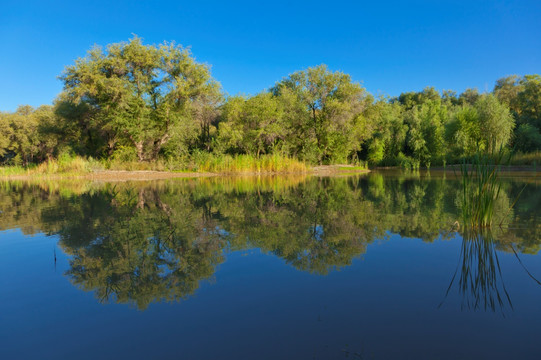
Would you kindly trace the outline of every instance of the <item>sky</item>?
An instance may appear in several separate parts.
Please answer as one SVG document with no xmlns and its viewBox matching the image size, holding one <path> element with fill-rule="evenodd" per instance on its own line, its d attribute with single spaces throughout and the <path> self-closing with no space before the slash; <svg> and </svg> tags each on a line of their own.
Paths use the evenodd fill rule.
<svg viewBox="0 0 541 360">
<path fill-rule="evenodd" d="M 470 87 L 489 92 L 497 79 L 507 75 L 541 73 L 541 1 L 434 1 L 280 1 L 129 1 L 24 1 L 0 0 L 0 111 L 14 111 L 20 103 L 35 106 L 52 103 L 63 87 L 58 77 L 65 67 L 84 55 L 94 44 L 103 45 L 129 40 L 136 33 L 147 45 L 171 41 L 190 48 L 196 60 L 210 65 L 214 76 L 227 94 L 254 94 L 271 87 L 279 80 L 296 71 L 324 63 L 332 70 L 348 73 L 374 95 L 396 96 L 405 91 L 419 91 L 428 86 L 460 92 Z"/>
</svg>

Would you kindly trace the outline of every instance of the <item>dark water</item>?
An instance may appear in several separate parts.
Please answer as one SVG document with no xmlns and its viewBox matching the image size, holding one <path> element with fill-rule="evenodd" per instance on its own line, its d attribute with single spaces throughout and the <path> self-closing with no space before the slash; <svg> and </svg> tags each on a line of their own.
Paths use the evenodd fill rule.
<svg viewBox="0 0 541 360">
<path fill-rule="evenodd" d="M 537 280 L 541 278 L 541 185 L 534 177 L 507 179 L 495 211 L 504 225 L 482 233 L 463 232 L 460 226 L 460 184 L 448 176 L 375 173 L 359 177 L 306 177 L 184 179 L 160 182 L 107 184 L 70 182 L 45 184 L 0 183 L 0 359 L 117 359 L 121 358 L 166 359 L 541 359 L 541 287 Z M 507 211 L 522 189 L 518 202 Z"/>
</svg>

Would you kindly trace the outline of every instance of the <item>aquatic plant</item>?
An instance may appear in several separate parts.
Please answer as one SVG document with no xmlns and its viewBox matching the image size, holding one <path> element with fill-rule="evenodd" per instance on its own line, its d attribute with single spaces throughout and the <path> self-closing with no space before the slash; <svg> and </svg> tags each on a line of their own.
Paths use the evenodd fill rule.
<svg viewBox="0 0 541 360">
<path fill-rule="evenodd" d="M 502 183 L 500 177 L 501 165 L 506 154 L 502 148 L 498 152 L 487 154 L 478 152 L 472 158 L 470 164 L 464 159 L 460 167 L 462 182 L 463 201 L 462 202 L 462 213 L 464 226 L 467 226 L 473 229 L 480 228 L 489 227 L 493 224 L 494 210 L 494 205 L 500 194 Z"/>
</svg>

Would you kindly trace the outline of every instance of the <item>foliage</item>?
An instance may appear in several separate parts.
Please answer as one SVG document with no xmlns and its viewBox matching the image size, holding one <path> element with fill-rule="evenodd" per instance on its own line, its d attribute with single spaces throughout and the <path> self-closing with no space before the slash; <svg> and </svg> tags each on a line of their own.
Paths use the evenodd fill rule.
<svg viewBox="0 0 541 360">
<path fill-rule="evenodd" d="M 66 68 L 60 77 L 65 86 L 52 106 L 31 107 L 26 104 L 11 113 L 0 113 L 0 164 L 5 165 L 31 167 L 67 153 L 100 160 L 106 168 L 155 169 L 194 169 L 203 157 L 228 161 L 232 159 L 257 158 L 277 155 L 309 164 L 340 164 L 365 162 L 373 166 L 399 166 L 415 168 L 456 163 L 478 152 L 489 153 L 508 147 L 524 153 L 541 150 L 541 76 L 536 74 L 520 76 L 513 75 L 497 80 L 492 93 L 481 93 L 476 89 L 467 89 L 459 94 L 451 90 L 438 91 L 432 87 L 403 93 L 396 97 L 374 97 L 348 75 L 321 65 L 294 72 L 276 83 L 271 89 L 251 96 L 223 96 L 218 83 L 211 77 L 209 66 L 196 62 L 189 50 L 173 43 L 146 45 L 135 35 L 131 40 L 91 49 L 87 55 Z"/>
<path fill-rule="evenodd" d="M 64 98 L 76 112 L 82 106 L 88 111 L 81 114 L 86 129 L 92 129 L 99 134 L 107 134 L 107 145 L 111 151 L 119 144 L 129 144 L 135 148 L 139 161 L 156 160 L 163 146 L 173 138 L 186 146 L 197 138 L 196 116 L 203 117 L 208 116 L 202 109 L 214 98 L 219 97 L 219 86 L 211 77 L 207 65 L 196 63 L 189 51 L 173 43 L 164 43 L 158 46 L 143 45 L 141 38 L 135 37 L 128 42 L 109 45 L 105 51 L 98 47 L 89 51 L 87 57 L 76 60 L 75 65 L 68 66 L 60 78 L 64 83 Z M 205 127 L 207 120 L 200 119 Z"/>
<path fill-rule="evenodd" d="M 300 146 L 303 150 L 302 154 L 305 158 L 314 160 L 320 163 L 324 163 L 345 161 L 352 151 L 356 150 L 360 140 L 356 136 L 355 125 L 359 120 L 359 116 L 371 101 L 364 88 L 352 81 L 349 75 L 339 72 L 330 72 L 325 65 L 315 67 L 293 73 L 276 84 L 272 91 L 277 96 L 286 96 L 293 94 L 294 100 L 304 108 L 303 112 L 299 113 L 299 119 L 295 121 L 300 125 L 299 129 L 302 133 L 303 138 Z"/>
</svg>

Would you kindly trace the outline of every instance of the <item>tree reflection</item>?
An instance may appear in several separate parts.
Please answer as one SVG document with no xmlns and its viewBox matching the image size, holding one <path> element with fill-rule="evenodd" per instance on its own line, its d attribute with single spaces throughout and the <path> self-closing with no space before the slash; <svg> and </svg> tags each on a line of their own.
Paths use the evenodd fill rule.
<svg viewBox="0 0 541 360">
<path fill-rule="evenodd" d="M 99 220 L 94 218 L 93 223 L 98 225 L 94 228 L 93 238 L 82 244 L 72 242 L 81 226 L 73 226 L 61 229 L 61 244 L 65 250 L 73 255 L 68 272 L 72 282 L 84 290 L 93 291 L 101 301 L 112 301 L 135 304 L 140 310 L 145 308 L 153 301 L 177 301 L 194 293 L 202 279 L 207 279 L 213 275 L 216 266 L 224 260 L 222 249 L 227 243 L 228 234 L 215 225 L 211 219 L 203 217 L 200 221 L 193 221 L 195 208 L 191 207 L 172 207 L 162 201 L 159 192 L 151 189 L 139 189 L 136 195 L 129 190 L 119 194 L 111 200 L 106 212 L 98 213 Z M 81 222 L 87 220 L 87 216 L 81 216 Z M 70 224 L 81 223 L 71 221 Z"/>
<path fill-rule="evenodd" d="M 106 184 L 51 184 L 3 183 L 0 187 L 0 229 L 21 228 L 27 234 L 42 232 L 59 237 L 59 244 L 70 257 L 69 279 L 79 288 L 93 292 L 101 302 L 127 303 L 144 310 L 151 302 L 181 300 L 195 293 L 201 282 L 211 278 L 229 251 L 256 248 L 281 258 L 296 269 L 317 274 L 325 274 L 348 265 L 367 251 L 367 246 L 377 240 L 386 239 L 390 233 L 432 241 L 438 238 L 448 238 L 441 230 L 453 222 L 458 212 L 457 199 L 461 189 L 458 183 L 440 178 L 425 178 L 411 175 L 390 177 L 375 173 L 367 176 L 337 177 L 216 178 L 142 183 Z M 476 309 L 486 308 L 497 309 L 511 304 L 504 288 L 496 250 L 536 253 L 541 245 L 538 225 L 523 231 L 501 231 L 496 241 L 490 233 L 465 233 L 459 267 L 449 289 L 456 283 L 464 299 L 464 307 Z M 517 219 L 529 221 L 536 202 L 531 202 L 530 208 L 519 207 L 509 214 L 509 224 Z M 514 192 L 510 185 L 505 191 Z"/>
</svg>

